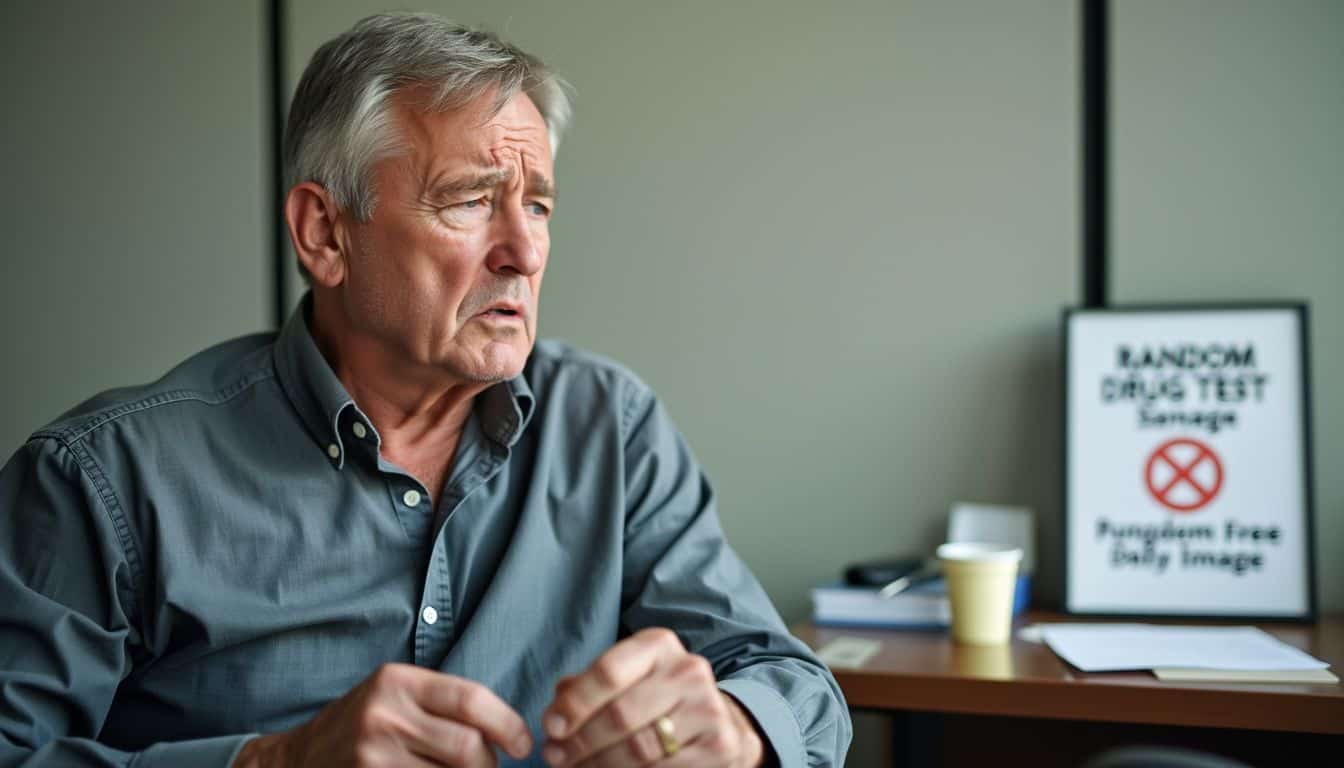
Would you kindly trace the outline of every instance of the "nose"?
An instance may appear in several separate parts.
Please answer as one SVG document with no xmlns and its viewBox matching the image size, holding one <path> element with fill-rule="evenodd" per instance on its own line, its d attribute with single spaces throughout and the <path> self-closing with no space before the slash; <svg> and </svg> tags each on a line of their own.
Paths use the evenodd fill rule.
<svg viewBox="0 0 1344 768">
<path fill-rule="evenodd" d="M 539 271 L 544 263 L 543 243 L 522 206 L 518 205 L 506 205 L 492 219 L 492 233 L 491 244 L 487 259 L 487 266 L 493 273 L 512 271 L 524 276 L 529 276 Z"/>
</svg>

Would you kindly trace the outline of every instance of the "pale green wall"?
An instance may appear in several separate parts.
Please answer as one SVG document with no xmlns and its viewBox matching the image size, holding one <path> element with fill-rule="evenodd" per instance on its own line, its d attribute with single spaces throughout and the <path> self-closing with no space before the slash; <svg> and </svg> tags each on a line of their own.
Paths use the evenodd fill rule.
<svg viewBox="0 0 1344 768">
<path fill-rule="evenodd" d="M 543 328 L 629 362 L 662 392 L 720 489 L 728 532 L 791 619 L 806 613 L 806 587 L 852 558 L 934 543 L 948 502 L 960 497 L 1031 504 L 1043 515 L 1043 597 L 1058 595 L 1054 310 L 1076 299 L 1076 10 L 1073 2 L 947 3 L 835 3 L 822 14 L 806 4 L 439 3 L 447 15 L 492 26 L 549 59 L 576 84 L 578 119 L 558 159 L 562 192 Z M 0 129 L 4 168 L 3 357 L 21 374 L 4 377 L 0 438 L 7 446 L 95 390 L 153 378 L 185 355 L 218 339 L 263 328 L 267 320 L 262 14 L 259 2 L 184 7 L 167 1 L 127 11 L 98 4 L 9 4 L 0 27 L 0 55 L 10 105 Z M 1313 303 L 1318 579 L 1325 609 L 1344 606 L 1344 479 L 1344 410 L 1330 396 L 1341 384 L 1344 203 L 1342 5 L 1328 2 L 1116 2 L 1114 14 L 1114 300 L 1305 297 Z M 376 7 L 369 2 L 292 2 L 290 79 L 319 42 Z"/>
<path fill-rule="evenodd" d="M 7 458 L 32 431 L 101 389 L 151 380 L 193 352 L 225 338 L 265 329 L 268 323 L 266 234 L 262 229 L 263 150 L 268 139 L 262 120 L 262 34 L 260 2 L 186 4 L 166 0 L 127 7 L 114 3 L 6 3 L 0 13 L 0 81 L 5 101 L 0 128 L 0 229 L 3 233 L 3 278 L 0 282 L 0 403 L 0 462 Z"/>
<path fill-rule="evenodd" d="M 949 504 L 959 498 L 1027 504 L 1045 514 L 1052 542 L 1058 516 L 1056 338 L 1059 306 L 1077 300 L 1076 16 L 1073 2 L 929 2 L 751 3 L 424 3 L 456 20 L 487 25 L 542 56 L 571 80 L 577 91 L 576 121 L 558 156 L 559 201 L 541 316 L 543 334 L 565 337 L 630 364 L 661 393 L 720 492 L 722 516 L 731 541 L 758 575 L 789 620 L 806 616 L 808 586 L 834 576 L 851 558 L 930 550 L 941 537 Z M 294 0 L 290 64 L 294 81 L 317 45 L 383 5 L 378 2 Z"/>
<path fill-rule="evenodd" d="M 459 20 L 489 25 L 549 60 L 576 84 L 578 116 L 557 161 L 561 193 L 542 329 L 628 362 L 660 390 L 719 488 L 727 532 L 791 620 L 806 615 L 806 588 L 852 558 L 933 545 L 949 503 L 960 498 L 1028 504 L 1042 514 L 1042 597 L 1058 596 L 1057 308 L 1078 301 L 1076 1 L 643 3 L 636 2 L 425 3 Z M 253 3 L 6 4 L 0 29 L 0 60 L 8 102 L 0 132 L 0 218 L 7 239 L 0 302 L 4 360 L 0 438 L 11 451 L 28 431 L 99 388 L 149 379 L 204 345 L 266 325 L 268 282 L 262 11 Z M 1319 563 L 1324 606 L 1339 611 L 1342 601 L 1344 408 L 1331 398 L 1341 386 L 1343 159 L 1341 3 L 1126 2 L 1115 2 L 1113 299 L 1305 297 L 1313 302 Z M 290 86 L 314 47 L 381 3 L 290 0 Z M 851 763 L 879 763 L 885 736 L 867 721 Z"/>
<path fill-rule="evenodd" d="M 1311 315 L 1318 595 L 1323 611 L 1344 611 L 1344 410 L 1344 191 L 1344 2 L 1175 1 L 1114 3 L 1113 299 L 1117 301 L 1307 299 Z"/>
</svg>

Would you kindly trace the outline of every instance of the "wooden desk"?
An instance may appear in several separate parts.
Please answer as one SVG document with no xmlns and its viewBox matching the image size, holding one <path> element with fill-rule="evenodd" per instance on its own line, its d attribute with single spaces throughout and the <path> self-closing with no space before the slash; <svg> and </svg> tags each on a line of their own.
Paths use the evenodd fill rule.
<svg viewBox="0 0 1344 768">
<path fill-rule="evenodd" d="M 1283 745 L 1286 734 L 1318 734 L 1309 741 L 1336 741 L 1344 732 L 1344 684 L 1173 683 L 1159 681 L 1149 673 L 1082 673 L 1063 662 L 1044 645 L 1013 639 L 1010 645 L 992 649 L 955 645 L 944 632 L 825 628 L 805 623 L 793 627 L 794 634 L 815 649 L 842 635 L 868 637 L 882 642 L 882 649 L 860 669 L 833 669 L 851 707 L 893 713 L 938 713 L 938 722 L 975 722 L 980 725 L 943 740 L 950 744 L 998 737 L 981 734 L 1003 718 L 1028 718 L 1052 739 L 1080 730 L 1101 732 L 1087 723 L 1139 724 L 1164 728 L 1133 729 L 1108 741 L 1142 740 L 1177 743 L 1200 729 L 1213 729 L 1206 738 L 1191 738 L 1192 745 L 1259 738 L 1263 746 L 1247 745 L 1242 754 L 1260 754 Z M 1344 676 L 1344 617 L 1332 616 L 1312 625 L 1266 624 L 1261 627 L 1282 640 L 1330 663 L 1336 676 Z M 1093 620 L 1032 611 L 1016 623 Z M 1179 734 L 1170 738 L 1153 738 L 1152 733 Z M 1235 729 L 1256 733 L 1235 738 Z"/>
</svg>

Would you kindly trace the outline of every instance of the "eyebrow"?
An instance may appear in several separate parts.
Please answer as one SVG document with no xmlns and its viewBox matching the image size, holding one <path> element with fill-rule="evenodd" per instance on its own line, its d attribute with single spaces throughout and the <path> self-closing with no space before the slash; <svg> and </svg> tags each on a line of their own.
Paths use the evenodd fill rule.
<svg viewBox="0 0 1344 768">
<path fill-rule="evenodd" d="M 459 196 L 467 193 L 483 191 L 500 185 L 512 179 L 514 172 L 512 168 L 501 168 L 449 179 L 435 185 L 431 189 L 428 197 L 433 200 L 442 200 Z M 548 177 L 537 173 L 528 174 L 527 193 L 533 196 L 555 198 L 555 185 Z"/>
<path fill-rule="evenodd" d="M 527 191 L 531 194 L 540 197 L 554 198 L 556 194 L 555 186 L 551 179 L 543 175 L 536 173 L 532 173 L 528 175 Z"/>
</svg>

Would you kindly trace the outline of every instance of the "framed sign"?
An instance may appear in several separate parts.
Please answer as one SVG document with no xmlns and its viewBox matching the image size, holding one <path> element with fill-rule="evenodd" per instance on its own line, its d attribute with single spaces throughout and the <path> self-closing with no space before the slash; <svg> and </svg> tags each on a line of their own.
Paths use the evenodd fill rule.
<svg viewBox="0 0 1344 768">
<path fill-rule="evenodd" d="M 1128 307 L 1065 311 L 1063 322 L 1065 397 L 1064 437 L 1065 609 L 1086 614 L 1312 620 L 1315 615 L 1306 304 Z"/>
</svg>

